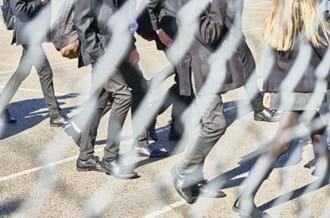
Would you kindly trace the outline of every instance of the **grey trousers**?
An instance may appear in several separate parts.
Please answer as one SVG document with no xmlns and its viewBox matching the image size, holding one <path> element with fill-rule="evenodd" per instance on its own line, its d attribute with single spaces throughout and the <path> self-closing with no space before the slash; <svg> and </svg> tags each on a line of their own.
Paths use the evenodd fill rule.
<svg viewBox="0 0 330 218">
<path fill-rule="evenodd" d="M 53 82 L 53 73 L 46 55 L 41 45 L 37 45 L 29 46 L 23 45 L 23 52 L 17 69 L 7 83 L 5 87 L 2 91 L 0 98 L 1 108 L 1 112 L 7 106 L 15 94 L 21 84 L 27 77 L 30 73 L 33 65 L 36 69 L 39 77 L 42 90 L 47 106 L 50 112 L 50 117 L 57 118 L 60 114 L 60 108 L 56 99 Z"/>
<path fill-rule="evenodd" d="M 203 180 L 203 172 L 204 162 L 207 156 L 212 149 L 223 134 L 225 133 L 227 126 L 224 114 L 223 102 L 220 94 L 218 95 L 214 95 L 200 96 L 196 97 L 196 106 L 198 108 L 194 111 L 200 111 L 201 119 L 200 121 L 201 127 L 200 135 L 199 135 L 195 144 L 189 144 L 186 149 L 187 149 L 183 159 L 179 165 L 177 169 L 180 177 L 183 178 L 185 184 L 188 186 L 196 184 Z M 206 102 L 210 103 L 206 109 L 204 108 L 200 110 L 198 109 L 206 105 Z"/>
<path fill-rule="evenodd" d="M 82 160 L 86 160 L 94 155 L 95 139 L 96 141 L 97 130 L 100 120 L 105 113 L 105 111 L 109 109 L 109 100 L 111 103 L 111 112 L 109 120 L 108 128 L 107 145 L 104 150 L 104 160 L 111 161 L 117 159 L 119 153 L 120 137 L 120 133 L 124 124 L 127 114 L 130 108 L 133 116 L 140 104 L 146 93 L 147 87 L 147 83 L 138 67 L 134 67 L 127 64 L 122 64 L 119 68 L 118 72 L 111 77 L 105 86 L 91 96 L 91 98 L 97 98 L 96 107 L 88 121 L 86 128 L 83 128 L 81 133 L 80 148 L 80 153 L 79 158 Z M 145 131 L 140 135 L 138 137 L 135 146 L 148 146 L 147 132 Z M 138 124 L 133 123 L 133 131 Z"/>
</svg>

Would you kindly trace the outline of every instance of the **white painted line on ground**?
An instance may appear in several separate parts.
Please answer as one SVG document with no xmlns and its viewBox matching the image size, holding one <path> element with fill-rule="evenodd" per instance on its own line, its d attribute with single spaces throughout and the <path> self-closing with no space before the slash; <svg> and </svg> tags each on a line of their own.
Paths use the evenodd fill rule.
<svg viewBox="0 0 330 218">
<path fill-rule="evenodd" d="M 0 38 L 5 38 L 12 37 L 12 34 L 9 34 L 5 35 L 1 35 Z"/>
<path fill-rule="evenodd" d="M 2 182 L 10 180 L 16 178 L 33 173 L 41 170 L 47 168 L 52 167 L 66 163 L 77 159 L 78 157 L 77 155 L 52 163 L 51 163 L 37 167 L 20 172 L 16 173 L 6 176 L 0 178 L 0 182 Z M 170 205 L 159 211 L 153 212 L 151 217 L 154 217 L 154 213 L 165 213 L 172 209 L 183 205 L 184 203 L 184 201 L 179 201 Z M 169 127 L 168 127 L 155 131 L 158 133 L 164 132 L 165 131 L 169 129 Z M 230 110 L 236 107 L 229 107 L 231 108 L 226 108 L 225 112 L 226 111 Z M 96 149 L 96 153 L 101 151 L 104 149 Z M 149 216 L 148 214 L 147 218 Z"/>
<path fill-rule="evenodd" d="M 8 74 L 14 72 L 11 70 L 6 71 L 0 72 L 0 75 L 3 75 Z"/>
<path fill-rule="evenodd" d="M 17 173 L 16 173 L 6 176 L 0 178 L 0 182 L 4 182 L 13 179 L 29 174 L 51 167 L 66 163 L 67 163 L 78 158 L 78 156 L 73 156 L 75 157 L 71 157 L 61 160 L 60 161 L 48 164 L 38 167 L 37 167 L 27 170 Z"/>
<path fill-rule="evenodd" d="M 43 169 L 60 165 L 64 164 L 77 159 L 78 157 L 78 155 L 70 157 L 69 157 L 65 159 L 55 162 L 44 165 L 30 169 L 20 172 L 16 173 L 6 176 L 0 178 L 0 182 L 2 182 L 10 180 L 16 178 L 33 173 L 34 173 Z M 169 127 L 168 127 L 155 131 L 158 133 L 164 132 L 165 131 L 169 129 Z M 95 152 L 96 153 L 103 151 L 103 148 L 99 148 L 101 149 L 96 149 Z M 130 140 L 128 138 L 127 140 L 123 140 L 123 142 L 126 141 Z M 122 137 L 125 138 L 125 137 L 126 136 Z"/>
<path fill-rule="evenodd" d="M 163 209 L 155 211 L 145 216 L 145 218 L 155 218 L 160 216 L 174 209 L 182 206 L 186 204 L 185 203 L 183 200 L 181 200 L 164 207 Z"/>
<path fill-rule="evenodd" d="M 9 66 L 15 66 L 15 64 L 4 63 L 0 63 L 0 65 Z"/>
<path fill-rule="evenodd" d="M 25 91 L 38 93 L 42 93 L 42 91 L 40 90 L 35 89 L 23 88 L 19 88 L 18 91 Z M 55 92 L 56 95 L 67 95 L 68 93 Z M 0 85 L 0 89 L 3 89 L 4 87 L 4 85 Z"/>
</svg>

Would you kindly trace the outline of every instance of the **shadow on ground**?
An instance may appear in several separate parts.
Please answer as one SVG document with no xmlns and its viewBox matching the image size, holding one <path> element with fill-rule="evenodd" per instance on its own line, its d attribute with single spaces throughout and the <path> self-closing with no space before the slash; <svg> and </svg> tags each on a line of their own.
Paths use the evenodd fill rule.
<svg viewBox="0 0 330 218">
<path fill-rule="evenodd" d="M 9 106 L 10 113 L 17 119 L 17 123 L 13 124 L 7 124 L 2 133 L 0 133 L 0 139 L 4 139 L 13 136 L 31 128 L 37 125 L 41 122 L 49 117 L 48 109 L 47 109 L 44 98 L 36 98 L 34 99 L 30 99 L 11 103 Z M 75 93 L 69 94 L 57 97 L 60 106 L 63 106 L 65 104 L 60 100 L 72 99 L 70 98 L 75 98 L 79 95 Z M 69 107 L 61 109 L 66 114 L 67 114 L 73 111 L 76 107 Z"/>
<path fill-rule="evenodd" d="M 5 217 L 9 216 L 16 211 L 22 206 L 23 201 L 21 200 L 12 200 L 14 201 L 3 202 L 5 203 L 0 203 L 0 217 Z"/>
<path fill-rule="evenodd" d="M 184 147 L 178 149 L 177 146 L 177 142 L 171 141 L 169 141 L 168 137 L 170 130 L 170 125 L 168 125 L 157 129 L 157 133 L 159 140 L 156 142 L 149 145 L 150 149 L 153 150 L 158 150 L 163 148 L 166 149 L 171 156 L 179 154 L 183 152 L 184 151 Z M 248 101 L 230 101 L 232 102 L 228 102 L 224 103 L 224 110 L 227 123 L 228 126 L 232 125 L 235 121 L 236 120 L 246 115 L 252 111 L 247 110 L 239 112 L 238 107 L 247 102 Z M 162 159 L 167 158 L 165 157 L 161 158 L 150 158 L 139 161 L 136 164 L 136 168 L 158 161 Z"/>
</svg>

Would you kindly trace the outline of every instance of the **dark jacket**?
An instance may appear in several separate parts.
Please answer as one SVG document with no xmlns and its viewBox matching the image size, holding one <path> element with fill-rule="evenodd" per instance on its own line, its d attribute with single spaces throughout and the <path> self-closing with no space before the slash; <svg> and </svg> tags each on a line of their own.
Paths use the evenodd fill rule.
<svg viewBox="0 0 330 218">
<path fill-rule="evenodd" d="M 81 47 L 80 48 L 79 66 L 87 66 L 96 62 L 100 56 L 102 56 L 107 43 L 111 40 L 111 32 L 107 26 L 107 22 L 110 17 L 115 11 L 115 6 L 112 0 L 80 0 L 75 2 L 75 18 L 74 20 L 76 29 L 78 33 Z"/>
<path fill-rule="evenodd" d="M 15 30 L 12 43 L 28 45 L 32 43 L 36 43 L 39 44 L 46 41 L 49 41 L 49 33 L 50 23 L 51 9 L 50 4 L 51 4 L 50 0 L 47 5 L 43 5 L 40 0 L 11 0 L 10 3 L 11 9 L 16 18 Z"/>
<path fill-rule="evenodd" d="M 200 26 L 199 30 L 196 34 L 192 45 L 188 52 L 188 56 L 190 56 L 190 61 L 187 55 L 182 61 L 178 71 L 179 76 L 180 92 L 183 95 L 191 95 L 192 86 L 191 81 L 191 77 L 190 70 L 194 75 L 194 79 L 196 91 L 199 92 L 205 83 L 208 77 L 210 69 L 209 62 L 209 58 L 213 52 L 221 46 L 221 44 L 228 33 L 234 20 L 233 14 L 228 11 L 227 0 L 213 0 L 213 2 L 203 13 L 200 18 Z M 255 68 L 255 62 L 251 52 L 246 43 L 245 39 L 243 38 L 233 55 L 227 62 L 227 69 L 224 83 L 219 90 L 216 90 L 216 93 L 224 93 L 230 90 L 243 86 Z"/>
<path fill-rule="evenodd" d="M 51 40 L 57 50 L 59 51 L 64 48 L 78 39 L 78 34 L 75 28 L 74 23 L 75 12 L 74 11 L 74 1 L 64 1 L 61 6 L 60 8 L 57 16 L 54 23 L 52 24 L 51 33 Z"/>
<path fill-rule="evenodd" d="M 105 53 L 105 49 L 109 43 L 111 39 L 112 33 L 107 24 L 110 18 L 115 12 L 118 8 L 120 2 L 115 0 L 79 0 L 75 2 L 75 18 L 74 20 L 76 29 L 78 33 L 81 46 L 80 52 L 81 52 L 79 60 L 79 66 L 87 66 L 94 63 Z M 133 39 L 131 47 L 133 48 L 135 39 Z"/>
<path fill-rule="evenodd" d="M 147 10 L 149 15 L 150 23 L 154 32 L 154 38 L 158 50 L 165 50 L 166 46 L 162 44 L 157 35 L 156 32 L 159 29 L 163 29 L 168 36 L 169 36 L 173 41 L 175 37 L 177 32 L 177 25 L 176 18 L 172 15 L 174 14 L 169 13 L 168 9 L 165 7 L 169 6 L 166 4 L 167 0 L 150 0 L 147 5 Z M 145 22 L 138 25 L 148 25 L 150 24 Z"/>
<path fill-rule="evenodd" d="M 273 48 L 274 59 L 274 63 L 269 76 L 266 80 L 264 84 L 264 90 L 268 92 L 281 92 L 280 87 L 282 83 L 286 78 L 290 70 L 293 66 L 295 62 L 299 52 L 299 42 L 298 40 L 292 50 L 284 52 L 275 51 Z M 317 79 L 315 72 L 316 69 L 322 60 L 329 46 L 322 46 L 318 48 L 314 47 L 311 44 L 312 49 L 312 53 L 309 64 L 304 73 L 302 77 L 296 86 L 293 91 L 301 93 L 311 93 L 314 91 Z M 329 82 L 329 76 L 328 78 L 328 84 Z"/>
<path fill-rule="evenodd" d="M 166 0 L 150 0 L 147 5 L 147 9 L 149 13 L 150 18 L 153 30 L 155 31 L 159 29 L 160 27 L 160 22 L 161 18 L 160 14 L 163 9 L 164 11 L 165 5 Z M 163 15 L 163 12 L 162 13 Z"/>
</svg>

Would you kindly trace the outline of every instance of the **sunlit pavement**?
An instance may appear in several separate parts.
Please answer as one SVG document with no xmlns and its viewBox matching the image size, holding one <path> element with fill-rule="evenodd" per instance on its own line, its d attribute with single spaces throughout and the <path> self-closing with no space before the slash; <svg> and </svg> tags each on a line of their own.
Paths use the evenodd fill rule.
<svg viewBox="0 0 330 218">
<path fill-rule="evenodd" d="M 104 217 L 185 217 L 192 215 L 210 217 L 233 217 L 237 216 L 232 210 L 232 205 L 239 193 L 241 183 L 248 174 L 247 170 L 251 167 L 251 163 L 238 163 L 254 154 L 260 146 L 274 135 L 277 123 L 254 122 L 252 112 L 243 114 L 232 123 L 207 160 L 205 173 L 207 178 L 211 180 L 228 171 L 229 179 L 225 185 L 226 198 L 220 199 L 201 198 L 192 206 L 185 204 L 175 192 L 171 183 L 170 169 L 181 159 L 182 153 L 163 159 L 148 160 L 141 158 L 136 160 L 138 164 L 137 170 L 141 176 L 139 179 L 127 181 L 119 180 L 105 174 L 96 172 L 78 173 L 75 169 L 75 162 L 78 149 L 72 140 L 64 134 L 63 130 L 50 127 L 37 74 L 34 70 L 21 86 L 10 105 L 10 111 L 18 120 L 17 124 L 6 126 L 0 142 L 0 218 L 23 211 L 25 216 L 32 217 L 77 217 L 100 211 Z M 301 215 L 308 217 L 324 217 L 330 194 L 328 186 L 310 191 L 305 187 L 317 181 L 316 177 L 311 176 L 311 171 L 302 166 L 313 158 L 311 145 L 305 145 L 302 150 L 301 159 L 291 166 L 283 167 L 279 166 L 262 187 L 256 201 L 271 217 L 297 217 Z M 90 79 L 90 68 L 78 69 L 76 60 L 71 61 L 61 57 L 51 45 L 44 45 L 54 71 L 54 80 L 56 92 L 61 106 L 70 118 L 75 113 L 74 108 L 84 100 L 80 92 L 88 90 Z M 0 24 L 0 89 L 4 86 L 16 68 L 22 48 L 10 45 L 11 33 Z M 155 44 L 138 39 L 138 49 L 141 55 L 140 67 L 148 80 L 168 64 L 163 54 L 155 50 Z M 246 27 L 248 39 L 251 46 L 255 45 L 260 29 L 252 27 L 263 19 L 255 19 L 249 13 L 253 10 L 263 13 L 268 5 L 259 0 L 254 2 L 247 12 Z M 170 109 L 158 117 L 157 125 L 160 142 L 151 146 L 173 148 L 174 144 L 167 141 L 168 128 L 166 128 L 170 119 Z M 226 103 L 226 112 L 228 120 L 232 120 L 236 110 L 234 102 L 245 99 L 244 89 L 238 89 L 224 95 Z M 107 129 L 107 115 L 100 125 L 98 137 L 97 154 L 101 156 Z M 58 158 L 52 153 L 44 153 L 52 148 L 64 152 Z M 128 119 L 124 135 L 130 135 L 130 120 Z M 123 152 L 129 151 L 129 141 L 124 141 Z M 163 87 L 164 90 L 171 85 L 173 78 L 169 78 Z M 50 164 L 44 161 L 45 156 L 55 160 Z M 281 188 L 282 181 L 289 179 L 285 189 Z M 258 54 L 260 47 L 256 46 L 253 51 Z M 283 200 L 277 200 L 281 196 Z"/>
</svg>

